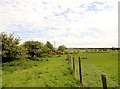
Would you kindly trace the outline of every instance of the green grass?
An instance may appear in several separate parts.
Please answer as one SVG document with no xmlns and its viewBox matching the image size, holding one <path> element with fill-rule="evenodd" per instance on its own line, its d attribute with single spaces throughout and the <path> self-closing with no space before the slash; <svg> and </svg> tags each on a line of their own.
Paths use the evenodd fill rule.
<svg viewBox="0 0 120 89">
<path fill-rule="evenodd" d="M 12 63 L 4 63 L 3 66 L 3 86 L 6 87 L 52 87 L 62 87 L 78 86 L 77 82 L 75 81 L 73 77 L 69 72 L 68 68 L 68 64 L 66 60 L 66 56 L 65 55 L 60 57 L 54 56 L 51 58 L 43 58 L 43 60 L 42 62 L 40 61 L 24 60 L 11 62 Z"/>
<path fill-rule="evenodd" d="M 84 86 L 93 87 L 102 87 L 101 74 L 105 74 L 107 78 L 107 83 L 108 87 L 113 87 L 118 86 L 118 51 L 108 51 L 110 52 L 102 53 L 82 53 L 74 55 L 73 56 L 75 57 L 76 61 L 77 74 L 76 75 L 78 80 L 79 78 L 78 63 L 78 59 L 79 55 L 81 57 L 82 67 L 83 83 Z"/>
<path fill-rule="evenodd" d="M 83 87 L 102 87 L 101 74 L 105 74 L 107 78 L 107 83 L 108 87 L 113 87 L 118 86 L 118 52 L 116 51 L 111 51 L 104 53 L 92 53 L 82 52 L 82 51 L 77 54 L 70 54 L 75 57 L 76 65 L 76 80 L 74 80 L 74 78 L 72 74 L 72 71 L 70 70 L 69 69 L 68 61 L 66 61 L 67 55 L 57 56 L 53 56 L 49 58 L 48 57 L 44 58 L 38 58 L 38 60 L 36 61 L 25 59 L 8 63 L 3 63 L 3 65 L 2 86 L 7 87 L 72 87 L 77 87 L 75 86 L 81 87 L 82 85 L 80 85 L 79 80 L 78 62 L 78 58 L 79 56 L 81 57 L 82 67 Z"/>
</svg>

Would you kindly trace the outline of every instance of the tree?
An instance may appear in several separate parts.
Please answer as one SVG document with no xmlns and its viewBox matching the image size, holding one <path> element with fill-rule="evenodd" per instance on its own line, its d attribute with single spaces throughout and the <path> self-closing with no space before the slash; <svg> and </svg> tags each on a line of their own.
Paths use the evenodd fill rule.
<svg viewBox="0 0 120 89">
<path fill-rule="evenodd" d="M 28 54 L 30 57 L 37 56 L 37 57 L 42 56 L 43 50 L 42 52 L 43 45 L 44 44 L 38 41 L 25 41 L 27 42 L 23 43 L 24 47 L 27 48 Z"/>
<path fill-rule="evenodd" d="M 48 41 L 47 41 L 45 45 L 46 46 L 51 50 L 48 51 L 54 51 L 54 48 L 52 44 Z"/>
<path fill-rule="evenodd" d="M 66 48 L 66 46 L 64 45 L 62 45 L 58 47 L 58 51 L 62 51 L 63 52 Z"/>
<path fill-rule="evenodd" d="M 47 45 L 44 45 L 42 49 L 43 53 L 46 53 L 50 51 L 50 47 L 49 49 Z"/>
<path fill-rule="evenodd" d="M 23 58 L 24 57 L 25 59 L 26 55 L 26 50 L 21 47 L 23 46 L 19 46 L 20 38 L 15 38 L 13 37 L 13 33 L 10 33 L 8 36 L 5 32 L 1 32 L 3 33 L 0 33 L 0 39 L 2 43 L 1 46 L 2 44 L 2 62 L 7 62 L 15 60 L 21 59 L 21 56 Z"/>
</svg>

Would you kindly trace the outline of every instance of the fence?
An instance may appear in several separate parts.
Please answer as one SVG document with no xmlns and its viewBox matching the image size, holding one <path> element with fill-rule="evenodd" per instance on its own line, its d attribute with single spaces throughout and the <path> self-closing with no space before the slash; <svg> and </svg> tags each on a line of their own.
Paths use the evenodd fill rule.
<svg viewBox="0 0 120 89">
<path fill-rule="evenodd" d="M 76 78 L 76 67 L 75 62 L 76 64 L 75 60 L 76 61 L 74 57 L 71 57 L 70 53 L 69 55 L 68 53 L 68 59 L 67 57 L 68 61 L 68 62 L 70 69 L 74 70 L 73 71 L 73 76 L 75 80 Z M 80 57 L 78 57 L 78 61 L 79 65 L 78 63 L 79 67 L 79 81 L 81 84 L 82 85 L 83 85 L 82 72 L 82 65 Z M 107 81 L 106 76 L 107 75 L 101 74 L 101 78 L 103 89 L 107 89 Z"/>
</svg>

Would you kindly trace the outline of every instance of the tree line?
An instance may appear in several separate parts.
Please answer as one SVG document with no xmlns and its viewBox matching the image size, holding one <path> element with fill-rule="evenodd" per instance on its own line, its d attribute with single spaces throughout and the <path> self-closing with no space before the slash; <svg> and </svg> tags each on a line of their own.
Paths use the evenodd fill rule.
<svg viewBox="0 0 120 89">
<path fill-rule="evenodd" d="M 2 48 L 2 53 L 1 51 L 0 55 L 2 55 L 2 62 L 9 62 L 15 60 L 24 59 L 26 58 L 33 59 L 37 57 L 42 57 L 48 55 L 48 52 L 52 52 L 56 50 L 55 49 L 52 44 L 48 41 L 47 40 L 46 44 L 43 43 L 39 41 L 34 41 L 32 40 L 26 41 L 22 44 L 20 44 L 20 37 L 16 38 L 13 35 L 13 33 L 8 34 L 4 32 L 0 33 L 0 45 Z M 64 45 L 62 45 L 58 47 L 57 51 L 59 51 L 63 52 L 66 48 Z"/>
</svg>

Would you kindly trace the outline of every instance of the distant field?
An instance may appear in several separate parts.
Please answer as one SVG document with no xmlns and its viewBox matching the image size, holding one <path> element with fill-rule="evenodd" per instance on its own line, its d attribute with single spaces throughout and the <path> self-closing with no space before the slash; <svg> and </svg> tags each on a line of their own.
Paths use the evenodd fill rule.
<svg viewBox="0 0 120 89">
<path fill-rule="evenodd" d="M 69 67 L 68 62 L 66 59 L 67 57 L 67 55 L 57 56 L 59 55 L 53 56 L 50 58 L 39 58 L 39 60 L 38 61 L 34 61 L 26 59 L 17 61 L 15 61 L 8 63 L 3 63 L 3 69 L 2 86 L 7 87 L 48 87 L 71 87 L 80 87 L 83 85 L 80 85 L 79 80 L 78 61 L 78 57 L 80 56 L 81 57 L 82 65 L 83 84 L 84 87 L 102 87 L 101 78 L 101 74 L 103 74 L 104 73 L 107 77 L 107 81 L 108 87 L 113 87 L 118 86 L 118 51 L 112 51 L 100 53 L 96 53 L 84 52 L 80 51 L 76 54 L 71 54 L 72 58 L 74 55 L 76 62 L 76 74 L 77 78 L 75 81 L 72 74 L 70 74 L 71 72 L 68 67 Z"/>
<path fill-rule="evenodd" d="M 76 61 L 76 65 L 77 71 L 78 69 L 78 59 L 79 55 L 81 57 L 82 65 L 83 82 L 84 86 L 98 87 L 102 87 L 101 78 L 101 74 L 105 74 L 107 77 L 107 85 L 110 87 L 118 86 L 118 51 L 109 51 L 105 53 L 81 53 L 73 55 L 75 57 Z M 78 70 L 77 73 L 77 79 L 79 79 L 79 72 Z"/>
</svg>

